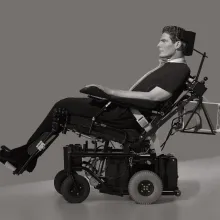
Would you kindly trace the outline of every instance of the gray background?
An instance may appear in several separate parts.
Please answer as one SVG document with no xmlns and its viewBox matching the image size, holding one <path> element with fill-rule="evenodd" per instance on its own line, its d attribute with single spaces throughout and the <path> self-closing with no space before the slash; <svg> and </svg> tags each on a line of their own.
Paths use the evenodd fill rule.
<svg viewBox="0 0 220 220">
<path fill-rule="evenodd" d="M 88 84 L 99 84 L 115 89 L 128 89 L 142 76 L 148 71 L 158 65 L 158 50 L 156 46 L 161 35 L 162 28 L 166 25 L 175 25 L 197 32 L 195 48 L 202 52 L 206 51 L 209 58 L 205 62 L 202 70 L 201 77 L 208 76 L 206 97 L 210 101 L 220 103 L 219 90 L 218 58 L 219 54 L 219 8 L 216 1 L 205 2 L 188 0 L 182 2 L 174 1 L 78 1 L 0 1 L 0 26 L 1 30 L 0 71 L 1 76 L 0 83 L 0 98 L 1 102 L 0 119 L 0 144 L 14 148 L 26 143 L 29 138 L 37 128 L 53 105 L 60 99 L 68 97 L 86 97 L 78 91 Z M 85 138 L 79 138 L 73 133 L 67 133 L 67 135 L 61 134 L 40 159 L 34 172 L 30 174 L 26 172 L 19 176 L 14 176 L 11 171 L 2 166 L 0 168 L 1 175 L 0 184 L 4 185 L 53 179 L 56 174 L 63 166 L 63 146 L 72 143 L 84 143 Z M 199 135 L 177 133 L 167 141 L 165 152 L 173 153 L 180 160 L 193 160 L 197 158 L 209 158 L 220 155 L 219 136 Z M 198 53 L 194 53 L 192 57 L 186 57 L 193 75 L 197 73 L 201 57 Z M 159 131 L 159 137 L 162 143 L 167 136 L 172 121 L 168 121 Z"/>
</svg>

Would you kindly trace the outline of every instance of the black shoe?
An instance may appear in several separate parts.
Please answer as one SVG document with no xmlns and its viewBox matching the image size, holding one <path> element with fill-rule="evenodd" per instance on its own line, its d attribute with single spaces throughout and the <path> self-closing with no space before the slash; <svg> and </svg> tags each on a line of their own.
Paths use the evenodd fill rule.
<svg viewBox="0 0 220 220">
<path fill-rule="evenodd" d="M 16 168 L 17 166 L 16 160 L 13 159 L 11 155 L 11 151 L 5 146 L 1 146 L 0 155 L 0 162 L 4 164 L 6 164 L 6 162 L 8 162 Z"/>
<path fill-rule="evenodd" d="M 28 154 L 28 147 L 27 145 L 23 145 L 23 146 L 16 148 L 12 150 L 11 151 L 11 157 L 17 162 L 17 166 L 19 169 L 23 167 L 24 165 L 28 160 L 28 159 L 32 156 Z M 36 166 L 37 160 L 36 158 L 32 158 L 30 162 L 28 162 L 28 164 L 26 168 L 24 169 L 27 170 L 28 172 L 32 172 Z"/>
<path fill-rule="evenodd" d="M 16 169 L 21 169 L 28 160 L 30 157 L 30 156 L 27 152 L 28 145 L 24 145 L 22 146 L 11 150 L 6 147 L 7 146 L 2 146 L 0 152 L 0 163 L 1 161 L 4 165 L 7 161 L 8 162 L 13 165 Z M 37 162 L 37 158 L 35 158 L 30 161 L 25 169 L 26 170 L 29 172 L 32 172 L 36 166 Z"/>
</svg>

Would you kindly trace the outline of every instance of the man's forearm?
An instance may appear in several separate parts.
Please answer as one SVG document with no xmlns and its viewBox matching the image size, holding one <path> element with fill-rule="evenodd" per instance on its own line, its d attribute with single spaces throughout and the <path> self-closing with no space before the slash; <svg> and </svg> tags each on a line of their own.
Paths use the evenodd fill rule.
<svg viewBox="0 0 220 220">
<path fill-rule="evenodd" d="M 131 91 L 119 90 L 112 90 L 111 88 L 111 95 L 114 96 L 125 98 L 137 99 L 141 99 L 152 100 L 153 102 L 153 98 L 152 95 L 148 92 Z"/>
</svg>

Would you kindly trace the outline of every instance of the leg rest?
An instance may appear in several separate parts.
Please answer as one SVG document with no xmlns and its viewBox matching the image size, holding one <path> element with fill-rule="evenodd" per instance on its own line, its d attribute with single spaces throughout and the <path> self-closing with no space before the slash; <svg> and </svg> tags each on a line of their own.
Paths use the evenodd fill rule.
<svg viewBox="0 0 220 220">
<path fill-rule="evenodd" d="M 4 146 L 2 146 L 2 148 L 0 152 L 0 162 L 4 164 L 9 169 L 13 170 L 13 174 L 17 174 L 18 175 L 22 173 L 26 170 L 31 173 L 35 167 L 37 163 L 37 159 L 41 156 L 55 139 L 58 135 L 59 134 L 48 133 L 50 132 L 45 132 L 40 138 L 29 146 L 25 145 L 22 146 L 11 150 L 8 148 Z"/>
<path fill-rule="evenodd" d="M 60 109 L 59 107 L 58 109 L 54 109 L 53 116 L 52 127 L 52 131 L 50 132 L 45 132 L 35 141 L 29 146 L 29 144 L 24 145 L 20 147 L 16 148 L 12 150 L 8 149 L 6 146 L 2 146 L 2 150 L 0 152 L 0 162 L 1 162 L 5 165 L 9 163 L 11 169 L 13 170 L 13 174 L 17 174 L 18 175 L 22 173 L 26 170 L 29 172 L 32 172 L 36 165 L 38 157 L 42 155 L 42 154 L 51 144 L 57 137 L 61 131 L 66 134 L 66 126 L 68 119 L 68 112 L 64 109 Z"/>
</svg>

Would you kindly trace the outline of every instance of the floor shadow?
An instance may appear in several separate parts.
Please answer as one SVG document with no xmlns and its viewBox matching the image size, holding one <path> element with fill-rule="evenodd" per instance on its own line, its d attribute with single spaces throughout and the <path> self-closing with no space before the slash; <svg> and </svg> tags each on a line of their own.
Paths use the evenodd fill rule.
<svg viewBox="0 0 220 220">
<path fill-rule="evenodd" d="M 169 196 L 163 195 L 160 198 L 154 205 L 159 204 L 172 203 L 176 201 L 187 200 L 196 197 L 200 190 L 200 185 L 198 181 L 190 180 L 180 180 L 178 185 L 181 192 L 181 196 L 177 197 L 174 195 Z M 82 203 L 80 204 L 90 203 L 92 202 L 93 204 L 97 202 L 106 203 L 114 203 L 114 204 L 118 203 L 122 204 L 123 203 L 130 204 L 134 202 L 130 197 L 129 195 L 120 196 L 101 193 L 99 193 L 99 191 L 95 189 L 91 186 L 90 193 L 86 200 Z M 57 203 L 59 206 L 68 207 L 67 203 L 61 195 L 60 194 L 60 198 L 58 198 L 58 203 Z M 85 209 L 88 207 L 86 206 L 80 206 L 81 209 Z M 79 204 L 75 204 L 77 205 L 73 205 L 75 210 Z"/>
<path fill-rule="evenodd" d="M 105 216 L 111 216 L 111 219 L 123 219 L 147 219 L 163 219 L 163 220 L 170 219 L 177 219 L 180 211 L 180 207 L 174 202 L 167 200 L 167 198 L 161 198 L 160 202 L 148 205 L 137 204 L 132 200 L 127 195 L 123 197 L 105 194 L 100 194 L 102 193 L 92 191 L 92 192 L 86 200 L 81 203 L 77 204 L 71 204 L 64 200 L 62 196 L 58 197 L 56 201 L 56 209 L 63 220 L 67 220 L 75 218 L 75 217 L 83 219 L 110 219 Z M 115 211 L 119 209 L 121 211 Z"/>
<path fill-rule="evenodd" d="M 56 208 L 59 212 L 59 214 L 63 217 L 60 219 L 67 220 L 71 219 L 76 216 L 79 217 L 79 215 L 81 219 L 89 219 L 89 208 L 86 201 L 81 203 L 69 203 L 64 199 L 62 195 L 58 195 L 57 198 L 55 205 L 56 203 Z"/>
<path fill-rule="evenodd" d="M 180 195 L 179 200 L 187 200 L 193 197 L 197 196 L 200 191 L 201 187 L 199 181 L 193 180 L 179 180 L 179 188 L 181 192 L 181 197 Z"/>
<path fill-rule="evenodd" d="M 118 207 L 121 211 L 120 210 L 120 214 L 122 218 L 131 219 L 143 219 L 147 214 L 147 218 L 152 219 L 177 219 L 181 212 L 181 201 L 179 204 L 178 201 L 189 200 L 196 197 L 199 194 L 201 187 L 198 181 L 188 180 L 179 180 L 179 188 L 182 193 L 180 197 L 172 196 L 162 196 L 156 203 L 149 205 L 144 205 L 136 204 L 133 200 L 129 198 L 129 195 L 122 196 L 111 195 L 100 193 L 91 186 L 91 190 L 89 195 L 86 200 L 79 204 L 71 204 L 64 200 L 64 199 L 61 195 L 57 197 L 56 207 L 62 217 L 62 219 L 66 220 L 71 219 L 76 216 L 82 219 L 104 219 L 106 215 L 112 215 L 114 219 L 116 215 L 115 211 Z"/>
</svg>

